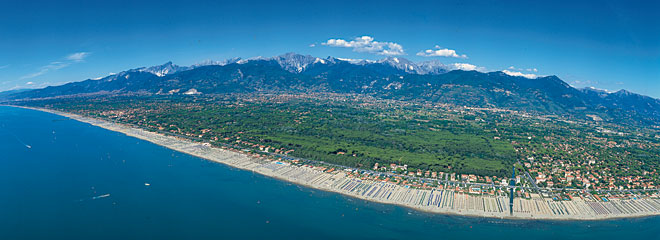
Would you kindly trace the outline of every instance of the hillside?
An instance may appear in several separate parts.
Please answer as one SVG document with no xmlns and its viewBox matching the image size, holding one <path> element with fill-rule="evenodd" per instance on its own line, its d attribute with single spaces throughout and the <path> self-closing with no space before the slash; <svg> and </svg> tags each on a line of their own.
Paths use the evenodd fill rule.
<svg viewBox="0 0 660 240">
<path fill-rule="evenodd" d="M 28 99 L 97 94 L 130 93 L 157 94 L 211 94 L 277 92 L 307 93 L 311 92 L 365 94 L 381 98 L 414 101 L 426 101 L 434 103 L 445 103 L 463 106 L 504 108 L 547 115 L 558 115 L 583 119 L 603 119 L 607 121 L 660 125 L 660 100 L 624 91 L 609 93 L 592 89 L 575 89 L 554 75 L 532 79 L 508 75 L 502 72 L 484 72 L 455 70 L 436 62 L 413 63 L 402 58 L 388 58 L 378 61 L 343 59 L 329 57 L 324 59 L 290 53 L 278 57 L 242 60 L 238 59 L 222 62 L 180 67 L 169 62 L 164 65 L 130 70 L 96 80 L 88 80 L 40 89 L 0 94 L 0 101 L 9 102 Z"/>
</svg>

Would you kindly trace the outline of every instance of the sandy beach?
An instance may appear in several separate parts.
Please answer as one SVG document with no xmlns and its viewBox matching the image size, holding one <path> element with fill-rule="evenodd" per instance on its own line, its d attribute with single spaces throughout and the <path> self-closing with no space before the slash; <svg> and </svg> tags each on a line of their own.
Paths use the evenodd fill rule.
<svg viewBox="0 0 660 240">
<path fill-rule="evenodd" d="M 422 211 L 443 214 L 451 214 L 480 217 L 522 219 L 583 220 L 595 220 L 660 215 L 660 199 L 615 200 L 600 202 L 577 199 L 570 201 L 554 201 L 549 199 L 537 198 L 528 199 L 516 198 L 514 202 L 513 216 L 509 214 L 509 198 L 504 196 L 495 196 L 466 194 L 447 189 L 416 189 L 388 182 L 359 179 L 349 175 L 343 168 L 329 173 L 317 167 L 293 165 L 283 162 L 254 157 L 238 151 L 213 147 L 205 144 L 165 135 L 111 122 L 48 109 L 28 108 L 56 114 L 153 143 L 177 151 L 237 168 L 252 171 L 256 173 L 313 188 L 342 194 L 353 197 L 375 202 L 400 205 Z"/>
</svg>

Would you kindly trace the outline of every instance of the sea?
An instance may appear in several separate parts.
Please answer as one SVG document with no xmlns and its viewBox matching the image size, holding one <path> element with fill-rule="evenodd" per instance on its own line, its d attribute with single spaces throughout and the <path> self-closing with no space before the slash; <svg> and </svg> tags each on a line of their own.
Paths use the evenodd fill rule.
<svg viewBox="0 0 660 240">
<path fill-rule="evenodd" d="M 554 239 L 660 239 L 660 217 L 652 217 L 595 221 L 563 221 L 509 220 L 426 213 L 399 206 L 376 203 L 301 186 L 187 155 L 138 139 L 49 113 L 0 105 L 0 239 L 285 239 Z"/>
</svg>

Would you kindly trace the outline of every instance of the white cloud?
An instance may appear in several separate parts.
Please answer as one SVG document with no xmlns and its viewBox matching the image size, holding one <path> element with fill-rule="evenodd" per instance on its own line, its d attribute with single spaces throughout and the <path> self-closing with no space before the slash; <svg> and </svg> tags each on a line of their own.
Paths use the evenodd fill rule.
<svg viewBox="0 0 660 240">
<path fill-rule="evenodd" d="M 454 70 L 473 71 L 477 71 L 484 72 L 487 70 L 483 67 L 480 67 L 472 64 L 466 63 L 453 63 L 447 65 L 449 70 Z"/>
<path fill-rule="evenodd" d="M 22 76 L 20 79 L 28 79 L 40 76 L 50 71 L 58 70 L 66 67 L 74 63 L 83 62 L 86 57 L 91 54 L 87 52 L 78 52 L 66 56 L 64 61 L 54 61 L 47 65 L 43 66 L 36 72 Z"/>
<path fill-rule="evenodd" d="M 369 36 L 362 36 L 349 41 L 342 39 L 330 39 L 321 44 L 326 46 L 339 47 L 352 48 L 356 52 L 363 52 L 372 53 L 380 55 L 386 55 L 390 56 L 399 55 L 404 55 L 405 53 L 401 45 L 393 42 L 382 42 L 374 41 L 374 38 Z"/>
<path fill-rule="evenodd" d="M 76 52 L 78 53 L 74 53 L 67 56 L 66 59 L 71 61 L 78 62 L 82 61 L 91 54 L 88 52 Z"/>
<path fill-rule="evenodd" d="M 478 69 L 477 68 L 477 66 L 471 64 L 465 63 L 454 63 L 449 65 L 455 69 L 469 71 Z"/>
<path fill-rule="evenodd" d="M 521 72 L 516 72 L 507 70 L 503 70 L 502 72 L 508 75 L 513 76 L 526 77 L 524 78 L 534 79 L 538 77 L 537 75 L 529 73 L 530 74 L 526 74 Z"/>
<path fill-rule="evenodd" d="M 309 47 L 316 47 L 316 44 L 314 43 L 312 44 L 310 44 Z"/>
<path fill-rule="evenodd" d="M 467 58 L 467 55 L 464 54 L 458 55 L 455 50 L 445 48 L 441 49 L 440 46 L 436 45 L 434 49 L 429 49 L 422 51 L 421 51 L 416 54 L 417 56 L 432 57 L 446 57 L 463 58 Z"/>
<path fill-rule="evenodd" d="M 32 85 L 35 83 L 33 82 L 29 81 L 31 82 L 27 82 L 26 85 Z"/>
<path fill-rule="evenodd" d="M 597 85 L 601 85 L 600 84 L 598 81 L 586 80 L 574 80 L 570 82 L 569 85 L 576 87 L 585 87 Z"/>
<path fill-rule="evenodd" d="M 517 68 L 513 66 L 509 66 L 511 67 L 508 67 L 508 69 L 513 70 L 521 71 L 534 72 L 538 72 L 538 69 L 536 68 L 527 68 L 525 69 L 521 68 Z"/>
<path fill-rule="evenodd" d="M 592 87 L 587 87 L 587 88 L 598 91 L 603 91 L 607 93 L 613 93 L 615 92 L 607 89 L 604 89 Z"/>
<path fill-rule="evenodd" d="M 40 68 L 40 70 L 36 72 L 23 76 L 19 79 L 28 79 L 40 76 L 52 70 L 57 70 L 68 66 L 72 63 L 68 62 L 64 62 L 56 61 L 55 62 L 51 62 L 51 63 Z"/>
<path fill-rule="evenodd" d="M 0 69 L 4 69 L 9 67 L 11 65 L 2 65 L 4 66 L 0 66 Z"/>
</svg>

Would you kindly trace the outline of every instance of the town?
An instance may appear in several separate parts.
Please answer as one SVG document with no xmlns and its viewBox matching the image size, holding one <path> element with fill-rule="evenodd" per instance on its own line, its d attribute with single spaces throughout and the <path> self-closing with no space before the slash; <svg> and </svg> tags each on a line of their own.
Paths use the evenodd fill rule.
<svg viewBox="0 0 660 240">
<path fill-rule="evenodd" d="M 598 121 L 582 121 L 554 116 L 545 116 L 493 108 L 476 108 L 415 102 L 376 99 L 365 96 L 335 94 L 275 95 L 249 95 L 205 97 L 117 97 L 109 99 L 85 99 L 72 102 L 45 101 L 40 103 L 47 107 L 132 125 L 149 130 L 188 138 L 218 147 L 230 147 L 258 157 L 265 155 L 280 156 L 278 160 L 292 164 L 312 164 L 334 170 L 352 168 L 359 177 L 422 189 L 451 188 L 459 192 L 497 196 L 506 195 L 511 166 L 515 166 L 518 174 L 515 178 L 517 197 L 532 199 L 535 195 L 559 201 L 577 198 L 605 201 L 609 199 L 632 199 L 644 196 L 655 196 L 660 182 L 658 160 L 660 145 L 657 128 L 639 128 L 622 126 Z M 406 136 L 411 135 L 425 138 L 416 144 Z M 357 119 L 362 123 L 353 125 L 349 122 Z M 435 139 L 440 142 L 421 142 Z M 459 144 L 472 145 L 468 149 Z M 318 132 L 321 128 L 329 131 Z M 389 126 L 382 122 L 392 122 Z"/>
<path fill-rule="evenodd" d="M 442 213 L 501 218 L 545 219 L 564 219 L 587 220 L 656 215 L 660 213 L 660 195 L 657 190 L 604 192 L 593 193 L 575 190 L 565 191 L 555 196 L 534 192 L 534 188 L 524 187 L 525 177 L 515 176 L 515 186 L 491 183 L 479 183 L 487 180 L 471 174 L 435 174 L 418 170 L 407 174 L 388 173 L 375 165 L 379 171 L 343 167 L 339 165 L 296 158 L 264 151 L 255 151 L 228 144 L 222 144 L 217 147 L 207 142 L 200 142 L 185 136 L 156 133 L 111 122 L 54 111 L 50 111 L 55 113 L 164 146 L 178 151 L 268 176 L 319 189 L 335 192 L 370 201 L 400 205 L 424 211 Z M 390 165 L 389 167 L 405 171 L 406 166 Z M 507 187 L 514 187 L 514 196 L 507 194 Z M 508 205 L 509 199 L 513 205 Z"/>
</svg>

